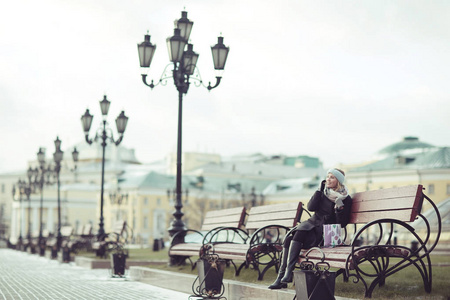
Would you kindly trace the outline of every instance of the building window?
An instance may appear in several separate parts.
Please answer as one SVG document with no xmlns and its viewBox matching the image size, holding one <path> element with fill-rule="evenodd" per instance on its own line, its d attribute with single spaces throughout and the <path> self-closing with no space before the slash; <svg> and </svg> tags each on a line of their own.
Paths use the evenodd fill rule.
<svg viewBox="0 0 450 300">
<path fill-rule="evenodd" d="M 428 193 L 430 194 L 434 194 L 435 192 L 435 188 L 434 184 L 429 184 L 428 189 Z"/>
<path fill-rule="evenodd" d="M 448 196 L 449 194 L 450 196 L 450 184 L 447 184 L 446 192 Z"/>
<path fill-rule="evenodd" d="M 161 198 L 157 198 L 157 206 L 160 206 L 161 204 Z"/>
<path fill-rule="evenodd" d="M 5 184 L 2 184 L 1 191 L 3 193 L 5 193 Z"/>
<path fill-rule="evenodd" d="M 143 220 L 143 227 L 144 229 L 148 229 L 148 217 L 144 217 Z"/>
<path fill-rule="evenodd" d="M 144 205 L 148 205 L 148 199 L 146 196 L 144 199 Z"/>
</svg>

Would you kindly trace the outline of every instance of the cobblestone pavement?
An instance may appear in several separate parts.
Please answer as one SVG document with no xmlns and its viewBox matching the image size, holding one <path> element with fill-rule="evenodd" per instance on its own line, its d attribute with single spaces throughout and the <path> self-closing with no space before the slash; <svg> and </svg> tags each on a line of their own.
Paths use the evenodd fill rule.
<svg viewBox="0 0 450 300">
<path fill-rule="evenodd" d="M 41 299 L 48 300 L 55 299 L 59 300 L 66 299 L 82 300 L 113 299 L 137 300 L 142 299 L 169 300 L 188 299 L 189 295 L 156 287 L 150 285 L 121 278 L 110 278 L 110 270 L 100 269 L 91 270 L 79 267 L 72 263 L 66 264 L 45 258 L 9 249 L 0 249 L 0 299 Z"/>
</svg>

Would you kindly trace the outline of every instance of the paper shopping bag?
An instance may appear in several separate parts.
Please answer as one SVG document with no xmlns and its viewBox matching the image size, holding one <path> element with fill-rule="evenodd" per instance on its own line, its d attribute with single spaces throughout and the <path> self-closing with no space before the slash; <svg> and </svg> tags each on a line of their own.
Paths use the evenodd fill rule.
<svg viewBox="0 0 450 300">
<path fill-rule="evenodd" d="M 341 235 L 341 225 L 339 224 L 325 224 L 324 226 L 323 224 L 323 229 L 324 247 L 334 247 L 338 246 L 342 244 Z"/>
</svg>

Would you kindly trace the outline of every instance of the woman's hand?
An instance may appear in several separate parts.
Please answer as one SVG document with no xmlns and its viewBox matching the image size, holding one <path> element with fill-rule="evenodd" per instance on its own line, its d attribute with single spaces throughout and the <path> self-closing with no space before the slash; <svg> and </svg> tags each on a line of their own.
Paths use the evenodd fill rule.
<svg viewBox="0 0 450 300">
<path fill-rule="evenodd" d="M 338 198 L 337 200 L 336 198 L 335 205 L 335 209 L 338 210 L 342 210 L 344 208 L 344 204 L 342 199 Z"/>
<path fill-rule="evenodd" d="M 326 180 L 323 180 L 320 185 L 319 191 L 322 192 L 323 192 L 325 188 Z"/>
</svg>

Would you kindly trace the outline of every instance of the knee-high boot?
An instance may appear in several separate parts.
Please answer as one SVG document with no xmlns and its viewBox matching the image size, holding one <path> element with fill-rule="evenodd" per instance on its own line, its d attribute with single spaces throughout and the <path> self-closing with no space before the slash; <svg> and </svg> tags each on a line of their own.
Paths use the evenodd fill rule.
<svg viewBox="0 0 450 300">
<path fill-rule="evenodd" d="M 290 244 L 288 257 L 287 260 L 287 266 L 286 268 L 284 277 L 281 279 L 281 283 L 287 283 L 292 282 L 293 272 L 295 265 L 298 260 L 298 257 L 302 248 L 303 244 L 303 243 L 293 240 Z"/>
<path fill-rule="evenodd" d="M 281 280 L 284 275 L 285 275 L 286 265 L 287 267 L 288 248 L 283 248 L 283 250 L 281 256 L 281 263 L 279 268 L 278 275 L 276 279 L 268 288 L 271 289 L 276 289 L 287 288 L 287 284 L 285 283 L 281 283 Z"/>
</svg>

